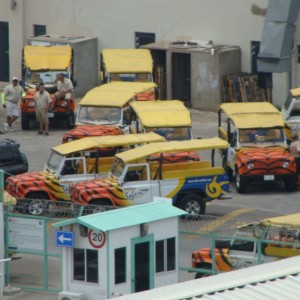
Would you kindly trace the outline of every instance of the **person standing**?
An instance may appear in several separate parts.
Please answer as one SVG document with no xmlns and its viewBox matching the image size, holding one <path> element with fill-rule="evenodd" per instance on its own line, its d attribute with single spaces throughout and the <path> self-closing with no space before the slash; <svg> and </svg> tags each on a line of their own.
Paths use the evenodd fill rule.
<svg viewBox="0 0 300 300">
<path fill-rule="evenodd" d="M 50 95 L 45 89 L 44 83 L 40 83 L 39 85 L 39 89 L 36 93 L 35 98 L 35 108 L 37 121 L 39 122 L 39 128 L 38 134 L 42 134 L 49 135 L 49 124 L 48 111 L 52 104 L 51 96 Z"/>
<path fill-rule="evenodd" d="M 57 87 L 58 91 L 55 94 L 55 101 L 58 99 L 62 99 L 66 100 L 68 105 L 68 109 L 71 109 L 71 101 L 73 93 L 74 87 L 72 82 L 70 79 L 66 78 L 64 74 L 63 73 L 59 73 L 57 76 Z M 55 104 L 54 102 L 54 106 L 55 108 Z"/>
<path fill-rule="evenodd" d="M 7 122 L 3 123 L 5 132 L 6 131 L 14 131 L 12 127 L 12 125 L 18 118 L 20 114 L 19 107 L 19 101 L 26 96 L 23 87 L 18 84 L 18 80 L 17 76 L 12 78 L 12 83 L 6 86 L 4 89 L 2 96 L 2 102 L 3 108 L 6 108 Z"/>
<path fill-rule="evenodd" d="M 299 133 L 292 136 L 292 141 L 289 148 L 291 154 L 294 156 L 296 164 L 297 179 L 298 189 L 299 191 L 300 179 L 300 144 Z"/>
</svg>

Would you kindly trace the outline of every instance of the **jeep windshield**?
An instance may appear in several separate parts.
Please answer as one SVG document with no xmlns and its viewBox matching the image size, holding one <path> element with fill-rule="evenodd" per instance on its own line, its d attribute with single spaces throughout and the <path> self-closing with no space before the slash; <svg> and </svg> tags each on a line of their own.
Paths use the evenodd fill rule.
<svg viewBox="0 0 300 300">
<path fill-rule="evenodd" d="M 121 122 L 122 114 L 122 109 L 118 107 L 96 106 L 80 106 L 78 114 L 78 122 L 81 123 L 86 124 L 107 125 L 119 123 Z"/>
<path fill-rule="evenodd" d="M 152 75 L 148 73 L 136 73 L 124 74 L 112 73 L 114 74 L 109 74 L 109 82 L 121 81 L 132 82 L 152 82 Z"/>
<path fill-rule="evenodd" d="M 61 73 L 63 73 L 67 79 L 68 77 L 69 79 L 69 75 L 67 71 L 40 71 L 31 71 L 27 69 L 25 75 L 25 85 L 29 86 L 30 87 L 34 87 L 40 83 L 43 82 L 47 88 L 47 86 L 56 86 L 57 84 L 57 75 Z"/>
<path fill-rule="evenodd" d="M 286 141 L 285 137 L 284 130 L 283 128 L 254 128 L 250 129 L 240 129 L 238 132 L 238 141 L 241 147 L 242 146 L 253 146 L 263 145 L 261 146 L 280 145 L 284 146 L 286 145 Z"/>
<path fill-rule="evenodd" d="M 117 158 L 116 158 L 113 164 L 110 173 L 109 171 L 109 176 L 112 176 L 118 179 L 119 178 L 120 178 L 123 172 L 125 165 L 123 161 Z"/>
<path fill-rule="evenodd" d="M 288 110 L 291 104 L 293 98 L 294 97 L 290 94 L 287 99 L 285 103 L 284 102 L 284 106 L 285 110 Z"/>
<path fill-rule="evenodd" d="M 151 128 L 147 127 L 149 128 L 145 128 L 145 131 L 148 132 L 154 132 L 162 136 L 167 140 L 165 141 L 176 141 L 187 140 L 191 140 L 191 128 L 189 127 L 179 127 L 171 128 L 167 127 Z"/>
<path fill-rule="evenodd" d="M 46 169 L 46 171 L 55 173 L 59 168 L 61 164 L 61 163 L 64 158 L 63 156 L 58 154 L 57 152 L 53 151 L 52 151 L 48 160 L 45 167 Z"/>
</svg>

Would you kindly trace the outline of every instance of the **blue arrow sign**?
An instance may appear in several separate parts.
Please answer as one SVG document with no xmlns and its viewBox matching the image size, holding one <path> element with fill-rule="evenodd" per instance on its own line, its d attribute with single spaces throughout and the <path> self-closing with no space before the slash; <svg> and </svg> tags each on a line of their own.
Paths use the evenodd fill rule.
<svg viewBox="0 0 300 300">
<path fill-rule="evenodd" d="M 56 246 L 65 247 L 70 247 L 70 248 L 74 247 L 74 232 L 58 231 L 56 231 Z"/>
</svg>

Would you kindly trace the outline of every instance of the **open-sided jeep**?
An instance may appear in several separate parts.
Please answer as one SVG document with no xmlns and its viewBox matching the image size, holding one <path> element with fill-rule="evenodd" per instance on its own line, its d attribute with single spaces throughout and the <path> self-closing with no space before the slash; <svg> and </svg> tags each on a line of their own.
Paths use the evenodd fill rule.
<svg viewBox="0 0 300 300">
<path fill-rule="evenodd" d="M 235 175 L 236 188 L 239 193 L 243 193 L 247 191 L 247 186 L 252 183 L 278 181 L 283 181 L 287 191 L 292 192 L 297 189 L 296 166 L 294 157 L 290 153 L 287 144 L 285 132 L 285 124 L 282 116 L 275 106 L 267 102 L 253 102 L 249 103 L 224 103 L 220 105 L 218 125 L 219 127 L 219 136 L 230 143 L 227 159 L 224 159 L 224 164 L 231 179 Z M 222 117 L 226 120 L 224 124 Z"/>
<path fill-rule="evenodd" d="M 67 132 L 63 136 L 63 142 L 67 142 L 88 136 L 117 135 L 130 132 L 130 126 L 131 122 L 130 117 L 130 108 L 129 103 L 135 100 L 138 94 L 155 88 L 157 84 L 150 82 L 111 82 L 113 83 L 104 84 L 89 91 L 82 99 L 79 104 L 79 108 L 76 121 L 76 128 Z"/>
<path fill-rule="evenodd" d="M 192 214 L 204 214 L 206 209 L 206 203 L 215 199 L 223 199 L 228 197 L 229 189 L 228 177 L 223 168 L 215 165 L 214 155 L 211 155 L 211 160 L 192 161 L 176 163 L 171 163 L 165 164 L 162 158 L 157 161 L 149 161 L 149 157 L 158 154 L 162 155 L 169 152 L 200 151 L 209 150 L 214 154 L 215 149 L 228 149 L 228 143 L 219 138 L 211 138 L 209 139 L 204 139 L 184 141 L 173 141 L 161 143 L 154 143 L 120 153 L 116 154 L 116 158 L 110 171 L 108 177 L 99 179 L 86 181 L 72 185 L 70 189 L 71 200 L 75 203 L 85 205 L 91 204 L 96 205 L 126 206 L 151 202 L 155 196 L 172 198 L 174 205 Z"/>
<path fill-rule="evenodd" d="M 289 257 L 300 255 L 300 213 L 288 215 L 265 219 L 257 223 L 246 224 L 238 227 L 234 235 L 229 240 L 215 240 L 215 249 L 207 248 L 201 248 L 192 252 L 192 269 L 199 269 L 195 277 L 198 278 L 212 274 L 234 270 L 243 268 L 263 263 L 266 263 Z"/>
<path fill-rule="evenodd" d="M 22 84 L 26 92 L 26 96 L 22 100 L 20 105 L 21 111 L 21 121 L 22 129 L 25 130 L 31 128 L 36 122 L 36 118 L 34 100 L 38 85 L 43 82 L 47 91 L 50 93 L 53 103 L 53 110 L 48 114 L 51 125 L 57 126 L 58 122 L 68 128 L 74 128 L 75 118 L 75 100 L 73 97 L 69 103 L 63 99 L 59 99 L 54 102 L 54 93 L 57 92 L 57 74 L 62 73 L 73 81 L 73 63 L 72 59 L 73 55 L 71 47 L 62 45 L 56 46 L 34 46 L 28 45 L 24 47 L 23 53 Z"/>
<path fill-rule="evenodd" d="M 70 199 L 69 194 L 70 185 L 73 183 L 106 176 L 109 171 L 114 160 L 114 155 L 116 151 L 121 151 L 130 147 L 147 143 L 158 142 L 164 141 L 164 138 L 154 133 L 148 133 L 146 134 L 139 134 L 115 136 L 89 137 L 63 144 L 53 147 L 49 158 L 43 171 L 37 172 L 30 172 L 8 178 L 6 186 L 7 192 L 12 196 L 18 199 L 17 206 L 25 206 L 30 214 L 41 215 L 45 209 L 43 200 L 63 201 Z M 108 152 L 105 157 L 101 148 L 111 148 L 115 149 L 114 153 Z"/>
</svg>

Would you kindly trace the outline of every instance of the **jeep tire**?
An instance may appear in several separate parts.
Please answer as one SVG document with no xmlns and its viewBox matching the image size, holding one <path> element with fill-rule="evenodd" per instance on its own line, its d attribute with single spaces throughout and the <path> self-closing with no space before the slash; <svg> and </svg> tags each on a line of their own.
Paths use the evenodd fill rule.
<svg viewBox="0 0 300 300">
<path fill-rule="evenodd" d="M 28 130 L 30 125 L 30 120 L 26 115 L 22 114 L 21 119 L 21 124 L 22 130 Z"/>
<path fill-rule="evenodd" d="M 244 177 L 237 172 L 236 175 L 236 188 L 238 193 L 245 193 L 246 191 L 246 181 Z"/>
<path fill-rule="evenodd" d="M 44 200 L 49 200 L 47 196 L 45 194 L 41 193 L 31 193 L 26 196 L 26 197 L 28 200 L 28 213 L 31 215 L 40 216 L 44 214 L 48 204 L 46 203 L 49 202 Z"/>
<path fill-rule="evenodd" d="M 296 191 L 297 187 L 297 181 L 296 174 L 295 176 L 291 176 L 284 181 L 286 191 L 288 192 L 292 192 Z"/>
<path fill-rule="evenodd" d="M 73 129 L 75 125 L 75 118 L 73 110 L 70 114 L 70 115 L 67 116 L 67 129 Z"/>
<path fill-rule="evenodd" d="M 202 197 L 200 195 L 196 194 L 189 194 L 182 197 L 179 202 L 179 208 L 180 208 L 190 214 L 205 214 L 206 208 L 206 204 Z"/>
</svg>

